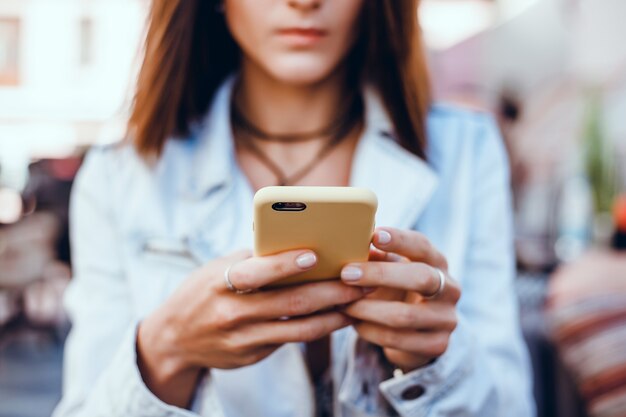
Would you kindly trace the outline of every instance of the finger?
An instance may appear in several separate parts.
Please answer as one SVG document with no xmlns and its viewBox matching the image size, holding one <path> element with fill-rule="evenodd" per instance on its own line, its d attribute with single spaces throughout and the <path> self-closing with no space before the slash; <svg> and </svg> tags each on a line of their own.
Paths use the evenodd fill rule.
<svg viewBox="0 0 626 417">
<path fill-rule="evenodd" d="M 352 319 L 338 312 L 330 312 L 301 318 L 252 324 L 246 326 L 245 330 L 242 331 L 248 339 L 250 345 L 282 344 L 286 343 L 307 342 L 318 339 L 353 323 Z"/>
<path fill-rule="evenodd" d="M 242 366 L 247 366 L 252 365 L 264 359 L 270 355 L 280 347 L 280 345 L 269 345 L 251 349 L 235 362 L 231 368 L 238 368 Z"/>
<path fill-rule="evenodd" d="M 411 370 L 419 368 L 429 364 L 437 357 L 430 355 L 420 355 L 413 353 L 391 348 L 384 348 L 383 351 L 388 361 L 402 369 Z"/>
<path fill-rule="evenodd" d="M 273 255 L 258 257 L 251 257 L 239 262 L 231 263 L 228 272 L 229 280 L 235 288 L 245 291 L 258 289 L 264 286 L 281 280 L 313 268 L 317 263 L 317 256 L 313 251 L 300 249 L 283 252 Z"/>
<path fill-rule="evenodd" d="M 432 266 L 418 262 L 404 263 L 376 262 L 366 262 L 362 263 L 350 263 L 341 270 L 341 279 L 345 284 L 369 287 L 386 287 L 416 292 L 426 297 L 436 294 L 440 290 L 441 282 L 438 272 Z M 447 300 L 458 301 L 460 291 L 454 282 L 446 278 L 446 282 L 442 292 L 436 299 L 440 300 Z"/>
<path fill-rule="evenodd" d="M 448 305 L 427 303 L 414 304 L 398 301 L 387 301 L 372 299 L 364 299 L 355 302 L 346 307 L 343 312 L 351 317 L 362 321 L 374 323 L 398 329 L 417 330 L 440 330 L 453 331 L 457 324 L 456 311 Z"/>
<path fill-rule="evenodd" d="M 226 328 L 233 327 L 249 322 L 273 320 L 284 317 L 304 316 L 338 306 L 343 306 L 365 296 L 367 292 L 365 288 L 348 286 L 338 281 L 324 281 L 249 294 L 244 297 L 235 293 L 216 309 L 223 317 L 219 320 Z"/>
<path fill-rule="evenodd" d="M 393 252 L 406 257 L 414 261 L 418 261 L 426 263 L 442 269 L 447 269 L 447 262 L 444 256 L 434 247 L 426 236 L 414 230 L 404 230 L 388 227 L 376 229 L 372 241 L 373 244 L 378 248 L 388 252 Z"/>
<path fill-rule="evenodd" d="M 387 252 L 378 249 L 374 247 L 370 247 L 368 260 L 371 261 L 378 261 L 382 262 L 386 260 Z"/>
<path fill-rule="evenodd" d="M 410 262 L 409 258 L 390 252 L 386 252 L 381 250 L 374 247 L 370 247 L 370 251 L 368 261 L 389 262 Z"/>
<path fill-rule="evenodd" d="M 419 332 L 408 330 L 401 330 L 373 323 L 364 322 L 360 322 L 353 325 L 355 329 L 363 339 L 380 346 L 384 348 L 391 348 L 429 357 L 436 357 L 440 356 L 447 350 L 450 334 L 451 333 L 443 331 L 437 332 Z"/>
<path fill-rule="evenodd" d="M 220 369 L 234 369 L 254 364 L 264 359 L 278 349 L 280 345 L 249 346 L 242 343 L 240 346 L 238 342 L 234 342 L 234 344 L 230 345 L 231 351 L 227 354 L 222 355 L 221 360 Z M 206 367 L 207 360 L 206 355 L 196 353 L 189 359 L 195 364 Z"/>
</svg>

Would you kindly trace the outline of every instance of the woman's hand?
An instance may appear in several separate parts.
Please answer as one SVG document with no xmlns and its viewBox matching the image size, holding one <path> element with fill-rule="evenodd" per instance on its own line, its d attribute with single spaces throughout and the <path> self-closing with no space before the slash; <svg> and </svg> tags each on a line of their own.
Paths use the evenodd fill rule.
<svg viewBox="0 0 626 417">
<path fill-rule="evenodd" d="M 157 310 L 143 321 L 139 327 L 137 345 L 139 367 L 147 386 L 165 402 L 182 407 L 188 405 L 201 371 L 208 368 L 236 368 L 255 363 L 266 357 L 285 343 L 315 340 L 352 323 L 351 319 L 340 312 L 332 311 L 335 306 L 348 304 L 364 296 L 367 291 L 357 287 L 346 286 L 340 281 L 326 281 L 284 288 L 264 290 L 247 294 L 237 294 L 227 288 L 224 277 L 225 271 L 230 265 L 229 277 L 234 287 L 240 290 L 254 290 L 313 267 L 317 260 L 313 252 L 306 250 L 296 250 L 265 257 L 252 257 L 248 250 L 212 261 L 192 273 L 189 279 Z"/>
<path fill-rule="evenodd" d="M 344 313 L 357 320 L 354 326 L 361 338 L 382 347 L 388 361 L 407 372 L 428 364 L 446 351 L 450 335 L 457 325 L 456 306 L 461 294 L 460 286 L 447 275 L 447 261 L 421 233 L 384 227 L 377 230 L 372 241 L 376 249 L 372 249 L 369 262 L 347 264 L 342 271 L 342 279 L 347 285 L 380 288 L 366 297 L 346 307 Z M 437 268 L 445 274 L 445 286 L 440 293 L 440 279 Z M 427 298 L 436 293 L 434 299 Z"/>
</svg>

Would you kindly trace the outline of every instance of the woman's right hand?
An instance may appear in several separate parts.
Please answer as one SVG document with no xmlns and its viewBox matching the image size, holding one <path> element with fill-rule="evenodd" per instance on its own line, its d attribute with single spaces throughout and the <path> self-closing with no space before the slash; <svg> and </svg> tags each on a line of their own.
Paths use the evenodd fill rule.
<svg viewBox="0 0 626 417">
<path fill-rule="evenodd" d="M 216 259 L 197 269 L 163 305 L 143 320 L 139 327 L 137 339 L 138 364 L 143 378 L 149 389 L 164 402 L 181 407 L 189 406 L 198 379 L 203 369 L 212 368 L 231 369 L 256 363 L 269 355 L 283 344 L 291 342 L 303 342 L 315 340 L 352 323 L 350 319 L 331 308 L 350 303 L 365 296 L 364 290 L 346 285 L 339 281 L 325 281 L 275 289 L 263 290 L 247 294 L 236 294 L 227 288 L 223 273 L 230 264 L 229 277 L 234 286 L 241 290 L 255 290 L 313 267 L 317 260 L 315 254 L 308 250 L 293 250 L 269 256 L 252 257 L 250 251 L 241 251 L 225 257 Z"/>
</svg>

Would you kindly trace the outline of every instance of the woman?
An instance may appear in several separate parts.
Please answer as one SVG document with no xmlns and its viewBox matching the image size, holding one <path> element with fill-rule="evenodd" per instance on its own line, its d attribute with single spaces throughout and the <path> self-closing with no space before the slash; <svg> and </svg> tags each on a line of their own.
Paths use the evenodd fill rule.
<svg viewBox="0 0 626 417">
<path fill-rule="evenodd" d="M 506 159 L 493 121 L 484 115 L 429 104 L 426 69 L 416 19 L 416 1 L 331 0 L 153 0 L 145 53 L 129 127 L 129 142 L 90 152 L 74 189 L 72 220 L 75 277 L 65 299 L 74 324 L 66 349 L 66 386 L 55 416 L 309 416 L 313 415 L 360 416 L 527 416 L 532 415 L 528 365 L 519 331 L 512 287 L 513 264 Z M 341 279 L 276 290 L 262 290 L 266 284 L 315 266 L 315 253 L 302 249 L 261 258 L 250 256 L 252 193 L 264 185 L 364 185 L 378 194 L 379 208 L 370 262 L 345 266 Z"/>
</svg>

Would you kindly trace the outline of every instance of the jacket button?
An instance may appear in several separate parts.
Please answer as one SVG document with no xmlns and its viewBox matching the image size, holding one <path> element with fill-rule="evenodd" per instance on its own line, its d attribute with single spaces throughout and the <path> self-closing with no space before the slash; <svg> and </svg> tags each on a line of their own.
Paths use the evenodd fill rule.
<svg viewBox="0 0 626 417">
<path fill-rule="evenodd" d="M 401 396 L 403 400 L 414 400 L 420 397 L 425 393 L 425 389 L 423 386 L 419 385 L 414 385 L 407 388 L 402 392 Z"/>
</svg>

